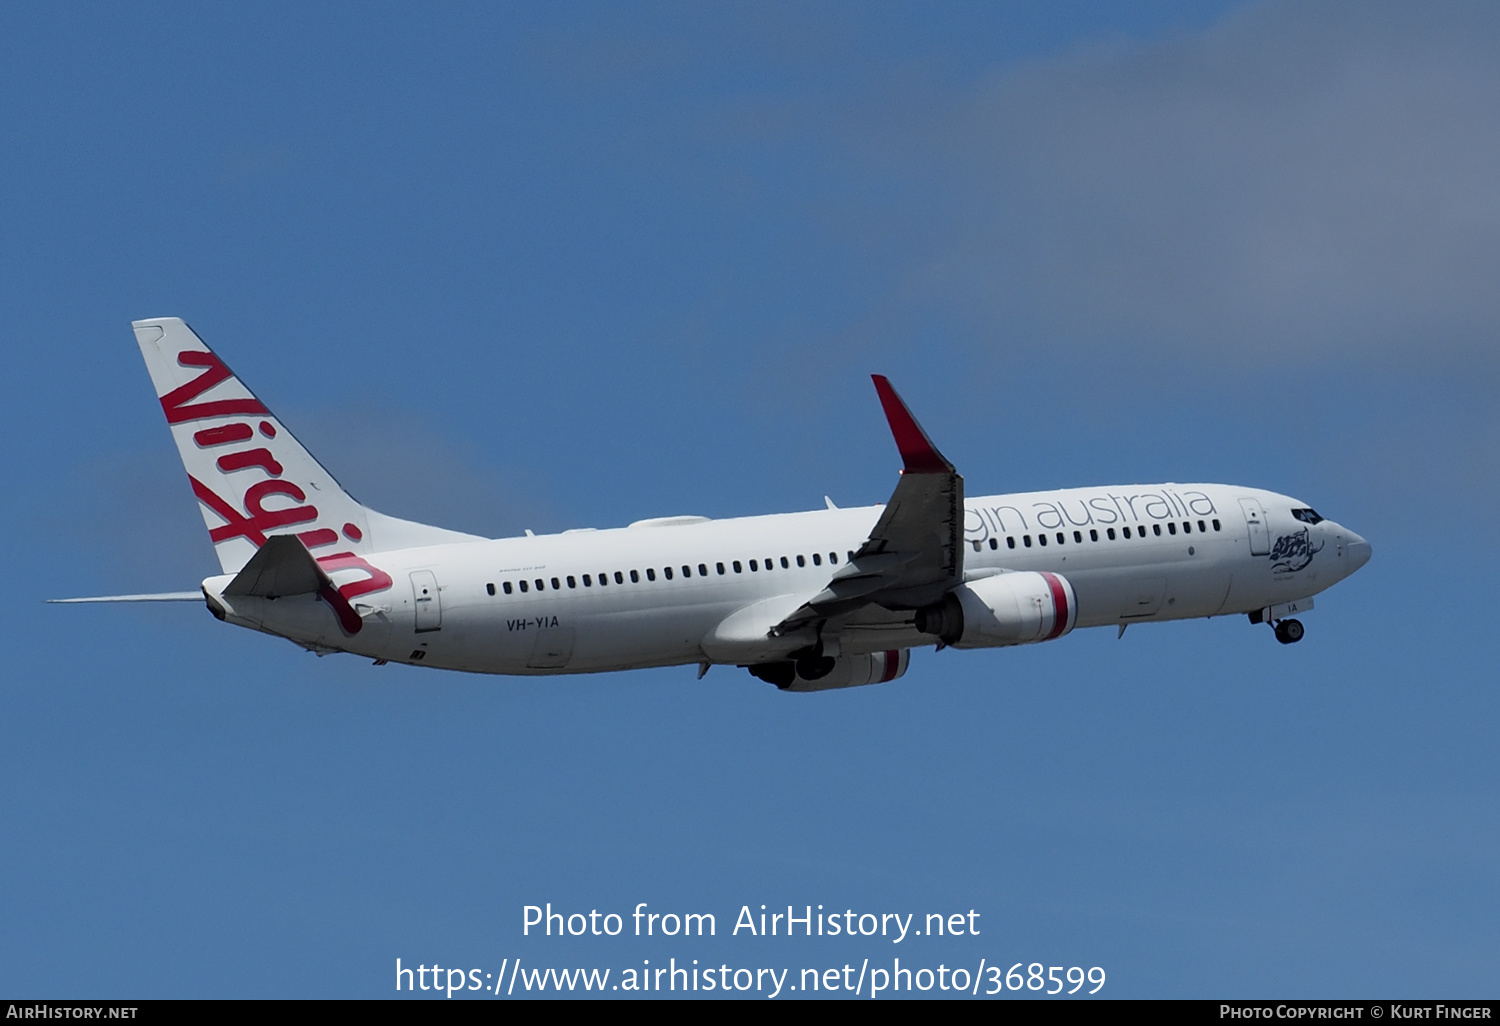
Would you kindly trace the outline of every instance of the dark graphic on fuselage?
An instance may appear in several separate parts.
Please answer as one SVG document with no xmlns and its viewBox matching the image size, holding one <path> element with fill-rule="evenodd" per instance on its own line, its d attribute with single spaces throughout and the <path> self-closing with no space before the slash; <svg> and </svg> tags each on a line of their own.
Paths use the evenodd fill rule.
<svg viewBox="0 0 1500 1026">
<path fill-rule="evenodd" d="M 1311 563 L 1313 556 L 1323 548 L 1324 543 L 1320 541 L 1315 547 L 1312 543 L 1309 529 L 1305 528 L 1298 532 L 1277 538 L 1271 550 L 1269 557 L 1273 564 L 1273 572 L 1277 574 L 1293 573 L 1304 569 Z"/>
</svg>

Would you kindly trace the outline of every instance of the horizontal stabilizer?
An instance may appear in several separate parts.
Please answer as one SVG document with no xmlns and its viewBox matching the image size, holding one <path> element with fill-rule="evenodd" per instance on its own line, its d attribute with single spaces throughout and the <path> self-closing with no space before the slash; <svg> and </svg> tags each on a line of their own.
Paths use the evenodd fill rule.
<svg viewBox="0 0 1500 1026">
<path fill-rule="evenodd" d="M 202 591 L 194 591 L 125 595 L 52 599 L 44 600 L 49 603 L 60 604 L 89 603 L 150 602 L 169 602 L 202 601 L 204 597 Z"/>
<path fill-rule="evenodd" d="M 319 592 L 330 580 L 303 543 L 293 535 L 277 535 L 267 539 L 223 591 L 225 596 L 248 596 L 271 598 Z"/>
<path fill-rule="evenodd" d="M 352 636 L 362 629 L 362 620 L 300 539 L 294 535 L 275 535 L 267 539 L 223 591 L 225 598 L 240 596 L 271 599 L 315 593 L 332 608 L 344 631 Z"/>
</svg>

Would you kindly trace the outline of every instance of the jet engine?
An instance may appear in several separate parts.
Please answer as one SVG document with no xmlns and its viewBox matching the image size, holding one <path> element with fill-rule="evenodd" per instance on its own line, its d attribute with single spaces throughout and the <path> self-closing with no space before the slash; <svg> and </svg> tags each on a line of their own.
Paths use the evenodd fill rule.
<svg viewBox="0 0 1500 1026">
<path fill-rule="evenodd" d="M 943 643 L 958 648 L 978 648 L 1027 644 L 1055 639 L 1069 632 L 1076 622 L 1077 604 L 1073 588 L 1064 576 L 1048 572 L 1014 572 L 983 578 L 955 588 L 936 603 L 916 611 L 916 627 L 920 632 L 936 635 Z"/>
<path fill-rule="evenodd" d="M 880 652 L 847 654 L 836 657 L 812 657 L 755 664 L 746 667 L 751 674 L 786 691 L 807 692 L 859 686 L 890 681 L 903 675 L 909 664 L 910 650 L 897 649 Z"/>
</svg>

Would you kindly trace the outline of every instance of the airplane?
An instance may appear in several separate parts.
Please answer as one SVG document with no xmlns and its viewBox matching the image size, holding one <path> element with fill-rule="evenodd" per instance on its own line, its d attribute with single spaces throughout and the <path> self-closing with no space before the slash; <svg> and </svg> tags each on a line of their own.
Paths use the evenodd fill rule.
<svg viewBox="0 0 1500 1026">
<path fill-rule="evenodd" d="M 352 653 L 375 661 L 489 674 L 552 675 L 696 664 L 700 678 L 714 665 L 738 666 L 784 691 L 805 692 L 889 682 L 906 673 L 913 648 L 987 648 L 1055 641 L 1078 628 L 1116 626 L 1236 614 L 1270 626 L 1283 645 L 1300 641 L 1313 596 L 1354 573 L 1372 556 L 1368 541 L 1294 498 L 1261 489 L 1217 484 L 1130 485 L 966 497 L 963 478 L 934 445 L 885 377 L 872 378 L 904 467 L 888 503 L 728 519 L 670 515 L 611 529 L 491 539 L 386 516 L 356 502 L 181 318 L 133 321 L 133 329 L 223 570 L 196 591 L 54 600 L 62 602 L 202 601 L 220 621 L 286 638 L 317 654 Z"/>
</svg>

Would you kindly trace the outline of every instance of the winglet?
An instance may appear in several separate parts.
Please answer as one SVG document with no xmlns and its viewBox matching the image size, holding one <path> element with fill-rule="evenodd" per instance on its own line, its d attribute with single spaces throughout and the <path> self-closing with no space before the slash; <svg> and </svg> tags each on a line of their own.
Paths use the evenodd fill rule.
<svg viewBox="0 0 1500 1026">
<path fill-rule="evenodd" d="M 903 459 L 905 473 L 931 473 L 951 474 L 956 472 L 954 466 L 938 451 L 884 375 L 871 375 L 899 451 Z"/>
</svg>

